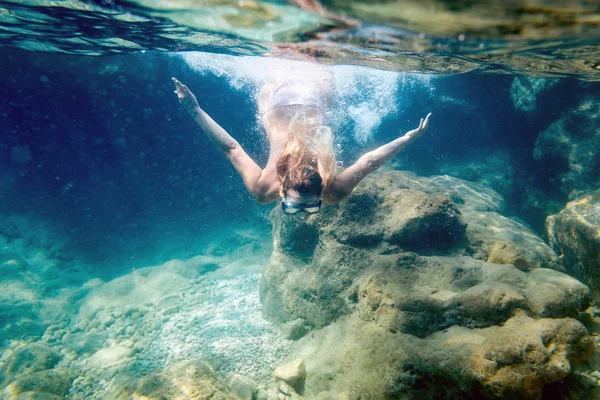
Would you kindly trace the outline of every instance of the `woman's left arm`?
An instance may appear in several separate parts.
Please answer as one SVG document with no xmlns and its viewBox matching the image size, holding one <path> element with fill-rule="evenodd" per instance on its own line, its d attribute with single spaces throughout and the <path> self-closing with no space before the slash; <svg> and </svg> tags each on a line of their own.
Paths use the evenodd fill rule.
<svg viewBox="0 0 600 400">
<path fill-rule="evenodd" d="M 401 137 L 361 156 L 357 162 L 343 171 L 342 173 L 335 177 L 328 191 L 325 195 L 325 202 L 335 204 L 346 198 L 365 176 L 381 167 L 409 144 L 423 135 L 427 130 L 431 113 L 429 113 L 425 119 L 421 119 L 418 128 L 410 131 Z"/>
</svg>

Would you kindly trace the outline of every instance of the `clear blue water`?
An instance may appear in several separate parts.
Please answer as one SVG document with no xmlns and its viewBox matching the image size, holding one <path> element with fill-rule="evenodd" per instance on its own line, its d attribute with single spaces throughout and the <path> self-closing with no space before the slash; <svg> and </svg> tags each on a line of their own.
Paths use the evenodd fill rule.
<svg viewBox="0 0 600 400">
<path fill-rule="evenodd" d="M 258 282 L 273 250 L 270 216 L 274 204 L 260 205 L 247 193 L 238 174 L 218 152 L 178 103 L 170 77 L 177 77 L 195 93 L 202 108 L 227 130 L 261 166 L 267 162 L 268 144 L 257 117 L 256 91 L 270 76 L 286 70 L 303 71 L 303 62 L 268 56 L 289 41 L 297 53 L 323 53 L 316 59 L 336 78 L 335 139 L 340 162 L 347 167 L 365 153 L 416 127 L 428 111 L 433 113 L 429 132 L 394 158 L 387 167 L 423 176 L 450 175 L 493 188 L 505 199 L 502 214 L 526 226 L 542 240 L 547 240 L 546 218 L 561 211 L 574 191 L 586 192 L 598 188 L 597 145 L 588 147 L 588 171 L 578 186 L 567 186 L 561 176 L 570 169 L 568 156 L 536 157 L 536 141 L 545 130 L 588 98 L 596 105 L 600 98 L 597 61 L 597 6 L 583 2 L 579 6 L 592 21 L 557 24 L 556 36 L 545 40 L 543 27 L 536 35 L 513 37 L 496 26 L 479 32 L 467 29 L 458 40 L 452 23 L 445 30 L 431 26 L 409 33 L 406 21 L 364 11 L 364 24 L 353 34 L 335 35 L 347 22 L 333 21 L 277 1 L 244 6 L 253 23 L 227 21 L 237 29 L 209 29 L 210 13 L 190 24 L 196 5 L 182 12 L 138 2 L 68 2 L 52 7 L 0 0 L 0 236 L 0 259 L 4 295 L 0 304 L 0 388 L 28 375 L 27 369 L 7 372 L 16 351 L 37 342 L 63 353 L 58 366 L 70 371 L 66 392 L 30 388 L 62 398 L 131 398 L 110 390 L 116 376 L 129 373 L 139 377 L 165 369 L 174 362 L 209 357 L 224 378 L 236 372 L 262 383 L 268 382 L 274 367 L 284 361 L 292 344 L 277 327 L 262 319 Z M 269 5 L 305 23 L 293 31 L 273 36 L 274 25 L 256 23 Z M 325 1 L 329 11 L 360 19 L 360 9 Z M 577 137 L 578 124 L 598 136 L 599 125 L 591 118 L 567 122 Z M 128 359 L 128 367 L 111 365 L 112 357 Z M 109 46 L 107 37 L 128 41 Z M 4 389 L 3 398 L 25 398 L 10 393 Z M 139 300 L 139 308 L 124 306 Z M 248 359 L 234 357 L 242 351 Z"/>
<path fill-rule="evenodd" d="M 159 244 L 174 252 L 161 257 L 194 255 L 199 238 L 208 237 L 220 230 L 224 220 L 268 224 L 266 217 L 271 207 L 256 204 L 243 188 L 241 179 L 189 118 L 174 97 L 171 76 L 176 76 L 194 90 L 205 110 L 241 143 L 259 163 L 266 163 L 268 145 L 256 120 L 255 86 L 250 75 L 247 86 L 233 87 L 227 75 L 216 75 L 209 71 L 199 72 L 179 57 L 163 53 L 149 53 L 87 58 L 5 49 L 5 61 L 2 66 L 2 157 L 4 192 L 2 207 L 7 212 L 35 212 L 68 234 L 71 249 L 96 262 L 109 264 L 98 272 L 111 274 L 122 262 L 140 267 L 155 260 L 148 250 Z M 352 106 L 364 106 L 365 112 L 384 113 L 378 126 L 366 130 L 367 140 L 363 140 L 359 117 L 342 119 L 337 134 L 344 151 L 341 160 L 348 165 L 366 150 L 391 140 L 416 126 L 425 109 L 434 113 L 431 132 L 397 156 L 405 169 L 421 175 L 440 174 L 452 164 L 479 163 L 494 154 L 509 153 L 514 182 L 510 187 L 498 181 L 495 188 L 505 196 L 511 214 L 520 217 L 542 234 L 546 207 L 530 210 L 523 186 L 539 193 L 541 202 L 565 201 L 566 197 L 551 181 L 560 165 L 548 165 L 533 158 L 533 148 L 537 135 L 585 96 L 598 94 L 599 86 L 565 78 L 538 96 L 534 115 L 515 109 L 509 92 L 514 76 L 471 74 L 447 77 L 435 75 L 417 76 L 390 73 L 385 78 L 395 86 L 381 100 L 364 103 L 371 83 L 365 79 L 356 83 L 360 97 L 343 100 Z M 11 148 L 27 147 L 31 159 L 22 163 L 11 160 Z M 225 55 L 215 61 L 230 69 Z M 502 175 L 508 166 L 500 164 L 495 174 Z"/>
</svg>

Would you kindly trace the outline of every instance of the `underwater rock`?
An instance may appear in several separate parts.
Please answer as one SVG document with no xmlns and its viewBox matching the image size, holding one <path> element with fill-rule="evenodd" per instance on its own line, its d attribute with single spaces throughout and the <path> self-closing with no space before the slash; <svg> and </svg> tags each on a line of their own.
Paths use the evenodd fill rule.
<svg viewBox="0 0 600 400">
<path fill-rule="evenodd" d="M 33 374 L 42 371 L 54 368 L 60 361 L 62 357 L 58 352 L 44 345 L 36 343 L 29 343 L 15 350 L 4 362 L 0 367 L 0 387 L 4 386 L 14 380 L 17 376 Z"/>
<path fill-rule="evenodd" d="M 424 254 L 459 255 L 464 254 L 483 260 L 487 259 L 494 243 L 499 241 L 511 243 L 531 267 L 556 268 L 556 256 L 552 249 L 523 224 L 500 215 L 502 199 L 495 191 L 480 185 L 445 176 L 423 178 L 407 173 L 389 171 L 368 177 L 347 200 L 339 206 L 324 207 L 322 212 L 303 221 L 283 216 L 279 208 L 272 211 L 274 249 L 271 259 L 261 278 L 260 293 L 264 316 L 283 325 L 302 318 L 304 328 L 320 328 L 353 311 L 355 306 L 350 289 L 359 278 L 379 270 L 414 271 L 427 264 L 424 259 L 405 251 L 412 250 Z M 296 226 L 303 233 L 299 240 L 304 240 L 306 231 L 311 230 L 311 248 L 308 253 L 304 245 L 293 245 Z M 438 282 L 441 278 L 430 272 L 424 282 Z M 437 290 L 445 291 L 444 285 L 452 281 L 448 278 Z M 431 271 L 429 266 L 422 271 Z"/>
<path fill-rule="evenodd" d="M 540 92 L 554 85 L 558 81 L 555 79 L 548 79 L 520 76 L 515 76 L 511 85 L 511 98 L 516 109 L 525 112 L 531 112 L 536 110 L 537 96 Z"/>
<path fill-rule="evenodd" d="M 23 274 L 28 268 L 26 261 L 19 258 L 12 258 L 8 257 L 8 260 L 4 261 L 6 257 L 0 254 L 0 280 L 19 279 L 23 279 Z"/>
<path fill-rule="evenodd" d="M 508 150 L 502 150 L 495 148 L 479 148 L 469 152 L 469 156 L 462 160 L 456 160 L 448 161 L 440 166 L 439 172 L 453 177 L 480 184 L 496 191 L 510 203 L 512 214 L 527 218 L 528 223 L 533 224 L 536 231 L 543 231 L 544 222 L 547 215 L 546 208 L 549 201 L 548 196 L 538 187 L 537 176 L 519 166 L 521 162 L 516 155 Z"/>
<path fill-rule="evenodd" d="M 129 347 L 118 344 L 99 350 L 86 360 L 89 368 L 98 369 L 111 367 L 124 362 L 135 353 L 135 350 Z"/>
<path fill-rule="evenodd" d="M 560 256 L 567 272 L 591 287 L 596 299 L 600 298 L 600 190 L 596 190 L 568 203 L 561 213 L 547 217 L 546 225 L 550 244 Z"/>
<path fill-rule="evenodd" d="M 52 395 L 52 394 L 36 392 L 32 391 L 27 391 L 29 392 L 24 392 L 15 397 L 14 400 L 64 400 L 65 397 L 61 396 Z"/>
<path fill-rule="evenodd" d="M 307 398 L 396 398 L 411 399 L 434 398 L 464 398 L 468 395 L 484 398 L 539 398 L 545 385 L 560 381 L 572 373 L 571 366 L 587 358 L 590 346 L 585 327 L 575 319 L 591 302 L 591 292 L 585 285 L 569 275 L 547 267 L 558 267 L 553 250 L 523 224 L 501 215 L 502 199 L 496 192 L 476 184 L 444 176 L 421 178 L 405 173 L 390 171 L 372 175 L 339 207 L 326 207 L 318 214 L 301 221 L 283 216 L 278 208 L 273 211 L 274 245 L 273 254 L 261 280 L 260 292 L 264 316 L 288 329 L 296 324 L 312 330 L 297 341 L 288 360 L 302 360 L 310 372 L 301 393 Z M 310 252 L 293 244 L 294 228 L 307 224 L 313 238 Z M 405 228 L 418 238 L 429 237 L 428 246 L 417 246 L 401 233 Z M 491 254 L 490 260 L 510 262 L 502 264 L 485 262 Z M 456 236 L 452 238 L 443 236 L 444 229 Z"/>
<path fill-rule="evenodd" d="M 74 378 L 73 372 L 65 368 L 57 368 L 19 376 L 16 380 L 4 388 L 2 398 L 6 400 L 13 400 L 30 398 L 35 399 L 53 398 L 55 396 L 59 398 L 66 398 L 69 392 L 69 389 Z"/>
<path fill-rule="evenodd" d="M 227 387 L 218 381 L 212 365 L 205 360 L 194 360 L 175 364 L 170 367 L 164 372 L 153 372 L 139 380 L 138 386 L 132 398 L 142 398 L 150 400 L 172 399 L 201 400 L 206 399 L 239 400 L 239 397 Z"/>
<path fill-rule="evenodd" d="M 518 171 L 514 170 L 517 162 L 509 151 L 505 150 L 497 150 L 492 153 L 483 149 L 471 152 L 468 159 L 448 161 L 440 166 L 440 173 L 464 180 L 481 184 L 484 188 L 491 188 L 504 196 L 512 191 L 516 183 L 515 181 Z M 502 207 L 502 199 L 500 199 L 499 207 Z"/>
<path fill-rule="evenodd" d="M 42 336 L 49 323 L 60 311 L 58 300 L 44 293 L 44 279 L 33 272 L 22 270 L 24 266 L 18 259 L 10 258 L 4 265 L 8 272 L 0 278 L 0 341 L 11 339 L 19 339 L 27 341 L 36 340 Z"/>
<path fill-rule="evenodd" d="M 544 385 L 562 380 L 572 371 L 572 367 L 590 355 L 591 343 L 582 324 L 572 319 L 534 319 L 521 315 L 510 318 L 503 326 L 495 326 L 482 329 L 471 329 L 455 326 L 422 339 L 401 333 L 394 333 L 352 315 L 344 318 L 327 327 L 301 339 L 294 347 L 289 358 L 302 357 L 311 373 L 306 377 L 305 398 L 349 398 L 387 398 L 416 399 L 433 398 L 453 399 L 476 398 L 494 399 L 505 398 L 540 399 Z"/>
<path fill-rule="evenodd" d="M 87 321 L 91 320 L 99 310 L 108 309 L 117 309 L 126 312 L 147 307 L 160 310 L 165 314 L 175 312 L 181 297 L 181 288 L 186 286 L 190 280 L 199 279 L 207 274 L 225 270 L 221 265 L 218 258 L 206 256 L 199 256 L 184 260 L 172 260 L 160 265 L 141 268 L 105 283 L 94 279 L 86 283 L 90 290 L 86 297 L 80 303 L 79 312 L 83 320 Z"/>
<path fill-rule="evenodd" d="M 310 332 L 311 328 L 304 319 L 300 318 L 289 322 L 283 325 L 281 328 L 286 338 L 290 340 L 297 340 L 302 337 L 309 332 Z"/>
<path fill-rule="evenodd" d="M 302 393 L 303 388 L 307 373 L 306 372 L 306 367 L 301 359 L 296 359 L 294 360 L 279 366 L 274 370 L 273 374 L 273 378 L 277 381 L 283 381 L 293 387 L 296 392 Z"/>
<path fill-rule="evenodd" d="M 554 268 L 558 267 L 556 255 L 551 248 L 528 227 L 520 222 L 503 216 L 504 200 L 497 192 L 483 185 L 448 176 L 433 176 L 428 178 L 420 177 L 406 172 L 390 171 L 378 175 L 377 179 L 381 185 L 392 188 L 414 188 L 432 196 L 441 195 L 446 196 L 456 205 L 467 225 L 465 246 L 469 255 L 482 260 L 487 259 L 494 244 L 498 241 L 503 241 L 509 243 L 519 251 L 532 267 Z"/>
<path fill-rule="evenodd" d="M 540 268 L 561 269 L 557 256 L 552 249 L 538 236 L 522 223 L 495 212 L 464 211 L 465 219 L 470 223 L 467 233 L 471 255 L 475 258 L 483 260 L 488 260 L 494 244 L 500 241 L 507 243 L 518 251 L 531 268 Z"/>
<path fill-rule="evenodd" d="M 274 243 L 281 251 L 307 260 L 312 256 L 323 235 L 340 243 L 360 248 L 367 248 L 379 245 L 383 242 L 408 250 L 418 250 L 440 252 L 446 252 L 459 245 L 465 237 L 466 226 L 456 205 L 446 196 L 440 193 L 425 193 L 417 188 L 400 187 L 382 179 L 367 181 L 356 189 L 341 207 L 327 207 L 321 218 L 313 218 L 303 221 L 282 217 L 278 209 L 272 218 L 274 229 Z"/>
<path fill-rule="evenodd" d="M 281 380 L 277 382 L 277 389 L 280 394 L 278 397 L 283 397 L 280 395 L 283 395 L 285 399 L 297 394 L 294 388 L 286 382 L 282 380 Z"/>
<path fill-rule="evenodd" d="M 512 264 L 520 270 L 525 271 L 532 269 L 532 268 L 527 261 L 521 254 L 520 251 L 509 243 L 505 242 L 496 242 L 493 246 L 488 257 L 487 263 L 504 264 Z"/>
<path fill-rule="evenodd" d="M 80 315 L 84 318 L 92 318 L 98 310 L 105 308 L 121 308 L 126 310 L 144 306 L 159 304 L 161 300 L 168 296 L 178 294 L 180 289 L 187 284 L 188 279 L 178 273 L 172 272 L 167 268 L 146 267 L 135 271 L 136 272 L 113 280 L 93 290 L 84 298 L 80 307 Z"/>
<path fill-rule="evenodd" d="M 385 242 L 410 251 L 422 250 L 426 251 L 445 252 L 460 244 L 465 239 L 466 227 L 461 214 L 455 204 L 446 196 L 425 193 L 419 190 L 410 189 L 381 187 L 377 185 L 367 184 L 356 189 L 356 193 L 346 201 L 336 219 L 328 223 L 327 228 L 339 243 L 359 247 L 369 247 Z"/>
<path fill-rule="evenodd" d="M 241 400 L 252 400 L 257 385 L 253 380 L 249 378 L 239 374 L 234 374 L 227 380 L 227 386 L 234 392 L 238 395 Z"/>
<path fill-rule="evenodd" d="M 222 267 L 218 264 L 209 262 L 209 263 L 200 264 L 196 265 L 196 269 L 197 269 L 199 274 L 202 275 L 215 271 L 221 268 Z"/>
<path fill-rule="evenodd" d="M 70 346 L 72 348 L 79 354 L 94 353 L 102 349 L 104 343 L 108 336 L 108 332 L 104 331 L 100 332 L 87 332 L 75 335 L 73 335 L 73 340 L 65 340 L 71 337 L 63 338 L 63 343 Z"/>
<path fill-rule="evenodd" d="M 137 374 L 130 372 L 118 373 L 110 383 L 105 393 L 104 394 L 103 398 L 108 399 L 129 399 L 134 394 L 137 389 L 140 378 Z"/>
<path fill-rule="evenodd" d="M 596 190 L 600 185 L 600 136 L 600 100 L 596 97 L 586 97 L 575 107 L 569 110 L 559 119 L 553 123 L 544 131 L 540 133 L 535 143 L 534 158 L 550 166 L 555 173 L 553 184 L 567 195 L 574 191 L 587 191 Z"/>
<path fill-rule="evenodd" d="M 366 321 L 378 323 L 392 332 L 401 332 L 422 337 L 455 325 L 471 328 L 480 328 L 501 324 L 519 312 L 524 312 L 533 317 L 548 317 L 552 318 L 575 317 L 590 304 L 591 298 L 589 289 L 572 277 L 554 270 L 538 269 L 525 273 L 510 265 L 495 265 L 465 257 L 425 257 L 417 258 L 388 255 L 379 257 L 379 268 L 371 268 L 360 278 L 348 292 L 348 302 L 354 302 L 354 312 Z"/>
<path fill-rule="evenodd" d="M 467 224 L 467 253 L 475 258 L 484 260 L 488 258 L 494 244 L 499 241 L 508 243 L 518 251 L 532 268 L 537 267 L 554 269 L 559 268 L 556 255 L 552 249 L 528 227 L 519 221 L 503 216 L 503 200 L 499 194 L 491 189 L 482 185 L 447 176 L 435 176 L 430 178 L 419 178 L 418 183 L 433 192 L 443 191 L 456 203 Z"/>
</svg>

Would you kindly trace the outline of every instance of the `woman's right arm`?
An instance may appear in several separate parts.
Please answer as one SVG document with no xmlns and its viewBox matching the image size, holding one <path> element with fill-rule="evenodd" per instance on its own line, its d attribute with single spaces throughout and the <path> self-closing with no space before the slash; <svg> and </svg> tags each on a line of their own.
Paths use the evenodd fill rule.
<svg viewBox="0 0 600 400">
<path fill-rule="evenodd" d="M 232 137 L 204 111 L 200 107 L 194 94 L 184 85 L 176 79 L 172 78 L 176 87 L 176 93 L 180 102 L 205 133 L 218 150 L 229 160 L 241 176 L 247 189 L 253 196 L 256 200 L 262 203 L 268 203 L 278 200 L 278 185 L 267 177 L 263 176 L 263 170 L 247 154 L 238 142 Z"/>
</svg>

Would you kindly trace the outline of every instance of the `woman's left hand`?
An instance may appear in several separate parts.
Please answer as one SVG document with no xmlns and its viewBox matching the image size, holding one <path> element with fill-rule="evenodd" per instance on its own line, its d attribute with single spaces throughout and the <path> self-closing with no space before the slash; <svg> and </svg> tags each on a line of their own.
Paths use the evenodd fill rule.
<svg viewBox="0 0 600 400">
<path fill-rule="evenodd" d="M 421 119 L 420 122 L 419 126 L 417 129 L 409 131 L 404 135 L 411 141 L 413 141 L 417 139 L 423 135 L 426 131 L 429 125 L 429 119 L 431 115 L 429 112 L 425 119 Z"/>
</svg>

